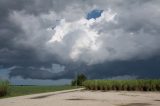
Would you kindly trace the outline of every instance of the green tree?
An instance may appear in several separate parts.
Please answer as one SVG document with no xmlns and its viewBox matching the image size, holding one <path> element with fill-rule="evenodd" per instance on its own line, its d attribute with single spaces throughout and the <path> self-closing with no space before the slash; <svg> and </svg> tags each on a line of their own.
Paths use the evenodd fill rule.
<svg viewBox="0 0 160 106">
<path fill-rule="evenodd" d="M 76 79 L 72 80 L 71 85 L 73 86 L 77 86 L 75 85 L 79 86 L 82 86 L 82 84 L 86 79 L 87 81 L 87 77 L 83 74 L 78 74 L 76 77 Z"/>
</svg>

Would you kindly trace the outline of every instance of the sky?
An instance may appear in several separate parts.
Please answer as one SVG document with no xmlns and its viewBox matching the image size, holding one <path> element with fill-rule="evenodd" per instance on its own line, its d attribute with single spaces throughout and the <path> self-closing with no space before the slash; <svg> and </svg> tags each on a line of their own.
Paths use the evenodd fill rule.
<svg viewBox="0 0 160 106">
<path fill-rule="evenodd" d="M 72 79 L 79 73 L 83 73 L 90 79 L 156 79 L 160 78 L 160 0 L 13 0 L 0 0 L 0 79 L 8 79 L 12 84 L 21 85 L 58 85 L 69 84 Z"/>
</svg>

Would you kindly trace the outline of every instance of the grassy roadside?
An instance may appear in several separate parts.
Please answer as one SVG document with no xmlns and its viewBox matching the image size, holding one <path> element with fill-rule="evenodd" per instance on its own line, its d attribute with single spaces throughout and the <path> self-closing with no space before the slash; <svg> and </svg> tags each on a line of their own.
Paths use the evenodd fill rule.
<svg viewBox="0 0 160 106">
<path fill-rule="evenodd" d="M 0 98 L 4 98 L 18 96 L 26 95 L 39 93 L 52 92 L 56 91 L 67 90 L 71 89 L 80 88 L 80 87 L 73 86 L 67 85 L 63 85 L 65 86 L 9 86 L 7 94 L 5 96 L 1 97 Z"/>
</svg>

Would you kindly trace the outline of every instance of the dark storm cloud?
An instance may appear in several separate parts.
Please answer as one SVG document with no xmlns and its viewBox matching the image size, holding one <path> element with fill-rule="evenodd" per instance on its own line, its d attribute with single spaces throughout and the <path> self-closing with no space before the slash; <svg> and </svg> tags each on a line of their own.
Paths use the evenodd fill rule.
<svg viewBox="0 0 160 106">
<path fill-rule="evenodd" d="M 103 78 L 122 75 L 134 75 L 139 77 L 137 78 L 143 78 L 147 77 L 152 78 L 159 78 L 160 74 L 159 57 L 160 50 L 159 46 L 160 22 L 160 13 L 159 0 L 119 0 L 115 1 L 105 0 L 92 0 L 94 1 L 86 0 L 29 0 L 0 0 L 0 66 L 7 67 L 15 66 L 17 67 L 10 71 L 10 77 L 19 76 L 24 78 L 41 79 L 72 79 L 76 73 L 84 73 L 91 78 Z M 52 52 L 63 48 L 59 47 L 49 51 L 46 48 L 46 43 L 52 36 L 46 34 L 43 28 L 49 27 L 57 22 L 54 22 L 59 19 L 64 18 L 70 22 L 77 20 L 82 17 L 86 17 L 85 14 L 95 8 L 99 8 L 103 10 L 110 8 L 117 13 L 119 17 L 116 19 L 120 22 L 116 25 L 117 24 L 104 23 L 103 27 L 97 25 L 93 26 L 100 30 L 99 32 L 113 34 L 113 36 L 117 34 L 122 35 L 126 35 L 132 32 L 140 38 L 135 37 L 135 41 L 142 46 L 142 50 L 134 50 L 129 53 L 130 49 L 125 49 L 128 54 L 122 55 L 122 52 L 114 57 L 114 53 L 116 54 L 119 49 L 123 51 L 123 48 L 132 48 L 124 43 L 125 41 L 120 38 L 120 44 L 115 47 L 106 47 L 111 55 L 108 56 L 110 61 L 106 61 L 108 58 L 103 57 L 107 52 L 103 53 L 103 49 L 99 51 L 98 55 L 103 56 L 99 59 L 99 56 L 94 56 L 95 60 L 95 64 L 89 66 L 85 64 L 88 58 L 86 55 L 81 55 L 80 62 L 78 61 L 75 62 L 68 59 L 67 53 L 70 52 L 68 48 L 73 48 L 69 47 L 72 43 L 69 37 L 65 39 L 67 43 L 66 42 L 65 48 L 58 54 Z M 61 67 L 65 66 L 64 71 L 56 73 L 48 71 L 49 67 L 52 71 L 52 64 L 57 64 Z M 102 38 L 102 40 L 105 41 L 104 45 L 108 45 L 110 41 L 112 46 L 118 41 L 112 42 L 112 40 L 107 42 L 107 38 Z M 46 17 L 47 15 L 47 19 L 53 20 L 53 24 L 48 21 L 46 23 Z M 142 61 L 135 58 L 138 58 L 143 57 Z M 130 57 L 132 53 L 136 56 Z M 120 30 L 125 32 L 115 32 Z M 153 36 L 145 37 L 152 34 Z M 76 33 L 72 32 L 72 36 Z M 142 42 L 150 42 L 148 44 Z M 63 54 L 63 56 L 59 56 L 59 54 Z M 51 10 L 54 13 L 50 13 Z M 34 24 L 40 24 L 39 26 Z M 138 36 L 143 34 L 144 36 Z M 157 37 L 157 40 L 153 39 Z M 116 31 L 111 31 L 116 29 Z"/>
<path fill-rule="evenodd" d="M 44 74 L 45 73 L 45 71 L 42 71 L 35 68 L 35 71 L 28 68 L 27 67 L 31 66 L 36 66 L 38 67 L 43 66 L 47 66 L 49 67 L 52 63 L 56 62 L 56 57 L 54 60 L 54 56 L 52 56 L 52 60 L 50 59 L 47 60 L 47 62 L 40 61 L 33 48 L 28 46 L 22 45 L 16 45 L 14 44 L 18 41 L 15 40 L 22 36 L 21 35 L 23 31 L 16 25 L 12 23 L 11 22 L 8 17 L 11 12 L 16 10 L 17 11 L 25 10 L 28 13 L 37 15 L 37 14 L 45 12 L 48 12 L 53 6 L 54 5 L 58 6 L 57 4 L 51 3 L 54 1 L 50 0 L 43 1 L 35 0 L 36 1 L 30 0 L 17 0 L 13 1 L 9 0 L 1 0 L 0 3 L 0 65 L 4 66 L 2 67 L 21 66 L 21 68 L 16 69 L 13 70 L 10 75 L 12 76 L 13 75 L 21 75 L 25 78 L 30 76 L 26 76 L 31 74 L 29 73 L 32 72 L 40 72 L 40 73 L 45 75 L 49 75 L 47 72 Z M 31 75 L 33 76 L 29 78 L 33 78 L 34 75 Z M 14 74 L 18 72 L 20 73 L 18 74 Z M 34 77 L 37 78 L 42 79 L 39 77 Z M 27 68 L 22 68 L 23 67 L 25 67 Z M 17 70 L 17 71 L 14 70 L 18 69 Z M 57 75 L 56 79 L 58 77 Z"/>
<path fill-rule="evenodd" d="M 13 1 L 9 0 L 1 0 L 0 3 L 0 55 L 0 62 L 1 64 L 10 65 L 14 65 L 18 64 L 22 65 L 29 64 L 33 64 L 34 62 L 38 62 L 37 56 L 35 54 L 34 48 L 23 45 L 15 45 L 15 44 L 20 36 L 21 37 L 22 32 L 24 32 L 18 26 L 10 22 L 9 18 L 9 14 L 13 11 L 19 11 L 24 10 L 29 13 L 31 14 L 35 14 L 35 15 L 40 13 L 47 12 L 52 8 L 54 4 L 52 0 L 41 1 L 37 0 L 33 1 L 34 0 L 17 0 Z M 57 5 L 56 3 L 55 5 Z"/>
<path fill-rule="evenodd" d="M 159 65 L 160 61 L 160 57 L 155 57 L 153 58 L 152 58 L 144 60 L 138 60 L 122 61 L 117 61 L 108 63 L 98 64 L 91 67 L 91 70 L 86 73 L 91 79 L 97 78 L 100 79 L 111 78 L 117 76 L 123 76 L 128 75 L 133 76 L 137 76 L 138 79 L 148 78 L 159 79 L 160 73 L 159 74 L 160 67 Z M 96 72 L 99 71 L 98 73 Z"/>
<path fill-rule="evenodd" d="M 29 67 L 18 67 L 14 69 L 13 69 L 11 73 L 10 72 L 10 76 L 20 76 L 25 79 L 27 78 L 36 79 L 54 79 L 52 80 L 62 79 L 64 76 L 64 72 L 59 73 L 57 74 L 50 72 L 46 70 L 42 70 L 38 68 L 32 67 L 27 68 Z M 68 76 L 67 77 L 68 79 Z"/>
<path fill-rule="evenodd" d="M 29 67 L 16 66 L 13 68 L 12 68 L 10 73 L 9 74 L 10 77 L 15 76 L 20 76 L 25 79 L 29 78 L 34 79 L 50 79 L 54 80 L 61 79 L 72 79 L 74 78 L 76 74 L 81 73 L 85 73 L 87 69 L 85 66 L 85 65 L 80 64 L 78 65 L 74 63 L 73 64 L 69 64 L 65 66 L 57 64 L 55 64 L 52 66 L 45 67 L 47 66 L 47 65 L 44 67 L 40 66 L 36 67 L 31 66 Z"/>
</svg>

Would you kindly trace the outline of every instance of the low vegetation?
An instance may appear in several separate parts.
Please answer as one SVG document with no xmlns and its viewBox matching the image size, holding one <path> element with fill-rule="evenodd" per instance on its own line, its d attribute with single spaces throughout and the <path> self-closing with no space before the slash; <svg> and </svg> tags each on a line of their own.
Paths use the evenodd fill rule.
<svg viewBox="0 0 160 106">
<path fill-rule="evenodd" d="M 85 89 L 92 90 L 118 90 L 133 91 L 160 91 L 160 80 L 88 80 L 83 83 L 83 85 L 87 88 Z"/>
<path fill-rule="evenodd" d="M 9 83 L 10 82 L 6 81 L 1 80 L 0 83 L 0 97 L 5 96 L 6 95 L 8 91 Z"/>
<path fill-rule="evenodd" d="M 64 86 L 24 86 L 26 85 L 19 86 L 11 85 L 8 87 L 8 91 L 6 95 L 3 95 L 3 98 L 10 97 L 19 96 L 33 94 L 40 93 L 51 92 L 63 90 L 67 90 L 77 88 L 76 86 L 62 85 Z"/>
</svg>

